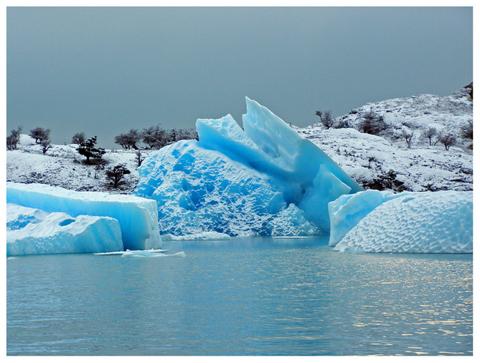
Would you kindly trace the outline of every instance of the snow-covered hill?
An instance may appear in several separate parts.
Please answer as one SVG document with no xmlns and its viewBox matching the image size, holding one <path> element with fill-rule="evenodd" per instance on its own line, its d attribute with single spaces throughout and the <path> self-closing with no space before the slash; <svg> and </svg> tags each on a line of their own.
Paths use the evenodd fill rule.
<svg viewBox="0 0 480 363">
<path fill-rule="evenodd" d="M 471 140 L 463 138 L 462 130 L 473 118 L 472 112 L 473 104 L 468 88 L 465 88 L 449 96 L 424 95 L 393 99 L 369 104 L 356 108 L 349 113 L 336 119 L 336 124 L 350 127 L 326 129 L 323 125 L 317 124 L 302 128 L 295 128 L 300 135 L 314 142 L 365 188 L 380 189 L 420 191 L 431 190 L 472 190 L 473 168 L 472 163 Z M 53 145 L 44 156 L 40 145 L 36 145 L 30 137 L 22 135 L 18 150 L 7 151 L 7 180 L 24 183 L 43 183 L 75 190 L 107 191 L 111 189 L 105 178 L 105 169 L 82 163 L 84 158 L 76 151 L 76 145 Z M 118 192 L 125 193 L 132 192 L 138 181 L 137 164 L 135 151 L 107 150 L 104 158 L 108 163 L 106 167 L 124 163 L 132 173 L 126 176 L 127 182 Z M 376 136 L 357 131 L 364 116 L 370 111 L 383 118 L 387 127 Z M 428 127 L 433 127 L 440 133 L 451 133 L 456 136 L 458 142 L 447 151 L 440 143 L 430 146 L 428 140 L 421 135 Z M 406 127 L 415 134 L 410 149 L 401 135 Z M 151 151 L 144 150 L 141 156 L 146 157 Z"/>
<path fill-rule="evenodd" d="M 322 124 L 316 124 L 303 128 L 298 128 L 297 132 L 317 145 L 341 166 L 350 175 L 366 188 L 416 191 L 437 190 L 472 190 L 473 172 L 471 145 L 473 140 L 463 137 L 463 130 L 473 119 L 473 103 L 468 89 L 464 88 L 452 95 L 446 96 L 425 95 L 387 100 L 362 106 L 343 116 L 336 119 L 336 126 L 341 125 L 350 127 L 326 129 Z M 383 117 L 386 128 L 377 135 L 359 132 L 361 123 L 365 115 L 371 111 L 378 117 Z M 428 128 L 435 128 L 438 134 L 452 133 L 458 141 L 447 151 L 440 142 L 435 143 L 438 135 L 433 136 L 431 145 L 423 133 Z M 402 136 L 402 131 L 405 127 L 413 133 L 413 141 L 410 149 Z"/>
<path fill-rule="evenodd" d="M 42 183 L 79 191 L 107 191 L 111 189 L 105 177 L 105 168 L 119 164 L 124 164 L 132 173 L 125 176 L 126 182 L 116 192 L 129 193 L 134 189 L 138 181 L 136 156 L 134 152 L 121 150 L 107 150 L 103 158 L 108 163 L 104 166 L 85 165 L 82 160 L 86 159 L 77 152 L 77 145 L 53 145 L 43 156 L 41 146 L 36 144 L 28 135 L 22 135 L 17 150 L 7 151 L 7 181 L 26 183 Z M 147 155 L 149 151 L 142 151 L 143 157 Z"/>
</svg>

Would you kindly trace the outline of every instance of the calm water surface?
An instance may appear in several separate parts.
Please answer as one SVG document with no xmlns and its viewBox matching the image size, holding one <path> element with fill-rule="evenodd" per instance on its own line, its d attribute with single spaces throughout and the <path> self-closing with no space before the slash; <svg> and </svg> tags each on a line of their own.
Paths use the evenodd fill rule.
<svg viewBox="0 0 480 363">
<path fill-rule="evenodd" d="M 395 354 L 410 355 L 445 354 L 472 355 L 472 255 L 414 255 L 344 254 L 333 251 L 319 240 L 234 240 L 226 242 L 206 242 L 172 243 L 168 248 L 173 251 L 185 251 L 185 257 L 138 258 L 113 256 L 74 255 L 34 256 L 8 259 L 7 330 L 7 350 L 10 355 L 42 354 L 55 355 L 323 355 Z"/>
</svg>

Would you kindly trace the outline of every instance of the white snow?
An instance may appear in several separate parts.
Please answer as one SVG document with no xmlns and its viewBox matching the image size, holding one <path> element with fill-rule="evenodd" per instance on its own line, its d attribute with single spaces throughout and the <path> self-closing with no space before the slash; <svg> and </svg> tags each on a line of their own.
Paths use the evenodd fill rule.
<svg viewBox="0 0 480 363">
<path fill-rule="evenodd" d="M 462 136 L 462 129 L 473 120 L 473 103 L 463 89 L 453 95 L 445 96 L 424 95 L 393 99 L 368 104 L 355 109 L 351 113 L 337 118 L 337 127 L 339 123 L 349 124 L 349 128 L 336 128 L 326 129 L 320 123 L 303 128 L 297 128 L 297 132 L 319 146 L 351 176 L 366 188 L 385 189 L 400 191 L 425 191 L 452 190 L 467 191 L 473 189 L 472 152 L 469 148 L 472 142 Z M 364 115 L 372 110 L 378 116 L 383 116 L 388 128 L 376 136 L 357 131 Z M 422 134 L 427 128 L 432 126 L 437 130 L 454 134 L 458 143 L 447 151 L 441 143 L 430 146 L 428 140 Z M 408 148 L 401 136 L 402 127 L 407 127 L 414 132 L 412 148 Z M 435 136 L 433 142 L 437 141 Z"/>
<path fill-rule="evenodd" d="M 125 248 L 134 249 L 145 249 L 158 247 L 160 243 L 159 231 L 157 220 L 157 207 L 155 201 L 131 195 L 120 195 L 98 192 L 76 192 L 62 188 L 39 184 L 7 183 L 7 202 L 38 209 L 47 212 L 63 212 L 75 217 L 82 215 L 111 217 L 118 221 L 121 228 L 123 244 Z"/>
<path fill-rule="evenodd" d="M 120 226 L 117 220 L 109 217 L 97 217 L 80 215 L 75 217 L 59 212 L 50 213 L 13 204 L 7 204 L 7 256 L 72 253 L 85 253 L 123 250 Z"/>
<path fill-rule="evenodd" d="M 325 130 L 319 127 L 308 128 L 298 131 L 320 147 L 348 173 L 367 189 L 373 187 L 375 180 L 379 181 L 378 188 L 400 191 L 423 191 L 452 190 L 467 191 L 473 189 L 473 177 L 472 152 L 453 147 L 447 152 L 442 146 L 417 145 L 408 150 L 404 142 L 394 142 L 383 137 L 363 133 L 351 128 Z M 394 174 L 393 184 L 389 185 L 385 180 L 391 170 Z"/>
<path fill-rule="evenodd" d="M 127 193 L 133 190 L 138 180 L 136 158 L 134 151 L 114 150 L 107 150 L 103 158 L 108 164 L 104 166 L 87 165 L 83 163 L 84 158 L 77 151 L 77 145 L 53 145 L 44 156 L 40 145 L 25 143 L 20 142 L 17 150 L 7 151 L 7 181 L 23 183 L 41 183 L 79 191 L 107 191 L 111 189 L 105 177 L 105 168 L 119 164 L 124 164 L 132 172 L 125 177 L 126 182 L 117 192 Z M 27 135 L 22 134 L 20 140 L 31 138 Z M 146 150 L 142 152 L 144 158 L 150 151 Z"/>
<path fill-rule="evenodd" d="M 447 191 L 443 192 L 421 192 L 417 193 L 405 192 L 392 199 L 388 199 L 369 212 L 372 205 L 366 202 L 367 197 L 352 198 L 346 202 L 347 206 L 343 208 L 365 215 L 355 226 L 351 227 L 340 241 L 336 244 L 335 249 L 339 251 L 367 252 L 406 253 L 472 253 L 473 245 L 473 224 L 472 211 L 473 207 L 472 192 L 464 192 Z M 366 213 L 361 212 L 362 206 L 366 206 Z M 371 195 L 372 198 L 378 198 L 378 195 Z M 348 202 L 355 205 L 348 207 Z"/>
</svg>

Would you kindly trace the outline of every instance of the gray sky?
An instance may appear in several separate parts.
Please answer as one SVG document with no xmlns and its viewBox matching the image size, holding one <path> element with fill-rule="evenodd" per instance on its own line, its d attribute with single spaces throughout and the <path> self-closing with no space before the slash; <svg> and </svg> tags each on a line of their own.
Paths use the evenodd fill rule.
<svg viewBox="0 0 480 363">
<path fill-rule="evenodd" d="M 422 93 L 449 94 L 472 80 L 472 8 L 7 8 L 7 121 L 9 130 L 20 125 L 26 130 L 39 126 L 51 128 L 54 143 L 68 142 L 75 131 L 83 131 L 89 136 L 97 135 L 102 146 L 112 146 L 114 135 L 132 128 L 141 128 L 160 123 L 165 127 L 193 127 L 196 118 L 216 118 L 230 112 L 239 122 L 245 107 L 244 96 L 255 99 L 289 122 L 303 126 L 315 120 L 314 111 L 330 109 L 337 116 L 367 102 Z"/>
</svg>

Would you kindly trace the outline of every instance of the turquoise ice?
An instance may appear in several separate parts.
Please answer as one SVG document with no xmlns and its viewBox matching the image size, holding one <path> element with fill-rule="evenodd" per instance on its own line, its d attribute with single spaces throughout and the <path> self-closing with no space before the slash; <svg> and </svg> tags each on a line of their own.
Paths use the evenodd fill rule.
<svg viewBox="0 0 480 363">
<path fill-rule="evenodd" d="M 290 235 L 307 235 L 328 233 L 330 227 L 328 209 L 328 203 L 341 195 L 361 190 L 360 186 L 320 149 L 308 140 L 302 138 L 281 119 L 265 107 L 247 98 L 247 112 L 243 117 L 243 130 L 230 114 L 218 119 L 198 119 L 196 125 L 200 141 L 181 141 L 153 153 L 143 163 L 139 170 L 140 180 L 135 194 L 157 200 L 160 229 L 162 234 L 185 235 L 211 231 L 237 236 L 254 235 L 267 236 Z"/>
</svg>

